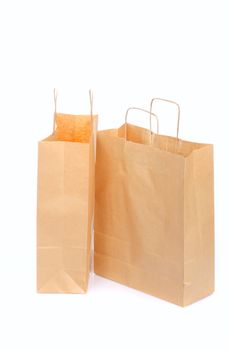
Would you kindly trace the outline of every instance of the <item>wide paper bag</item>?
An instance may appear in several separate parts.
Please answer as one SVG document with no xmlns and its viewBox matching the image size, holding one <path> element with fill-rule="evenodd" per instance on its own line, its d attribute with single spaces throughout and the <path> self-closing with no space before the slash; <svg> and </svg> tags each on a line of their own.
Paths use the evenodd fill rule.
<svg viewBox="0 0 229 350">
<path fill-rule="evenodd" d="M 56 128 L 54 134 L 45 139 L 39 143 L 38 168 L 37 224 L 37 292 L 83 293 L 87 290 L 90 267 L 90 252 L 94 202 L 94 146 L 97 117 L 70 115 L 56 113 Z"/>
<path fill-rule="evenodd" d="M 158 135 L 153 135 L 153 142 L 149 145 L 149 131 L 127 123 L 128 142 L 125 138 L 125 125 L 117 129 L 107 130 L 98 132 L 97 139 L 96 182 L 95 206 L 95 256 L 94 267 L 97 274 L 177 304 L 184 306 L 208 295 L 214 291 L 214 226 L 213 173 L 213 145 L 182 141 L 172 137 Z"/>
</svg>

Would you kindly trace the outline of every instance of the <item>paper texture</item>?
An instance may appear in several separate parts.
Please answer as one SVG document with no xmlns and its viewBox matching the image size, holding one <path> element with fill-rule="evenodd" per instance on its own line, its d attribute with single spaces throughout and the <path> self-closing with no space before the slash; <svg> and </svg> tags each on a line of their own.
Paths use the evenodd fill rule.
<svg viewBox="0 0 229 350">
<path fill-rule="evenodd" d="M 153 136 L 153 144 L 149 145 L 149 131 L 139 127 L 127 124 L 128 142 L 124 138 L 124 126 L 118 129 L 107 130 L 98 132 L 97 137 L 96 183 L 95 208 L 95 256 L 94 267 L 97 274 L 132 287 L 182 306 L 189 304 L 212 293 L 214 289 L 214 205 L 213 182 L 213 145 L 182 141 L 172 137 L 157 135 Z"/>
<path fill-rule="evenodd" d="M 57 113 L 56 118 L 56 128 L 55 133 L 39 143 L 38 168 L 37 222 L 37 292 L 52 293 L 83 293 L 87 290 L 90 265 L 91 230 L 92 226 L 94 202 L 94 143 L 97 121 L 97 117 L 68 115 Z"/>
</svg>

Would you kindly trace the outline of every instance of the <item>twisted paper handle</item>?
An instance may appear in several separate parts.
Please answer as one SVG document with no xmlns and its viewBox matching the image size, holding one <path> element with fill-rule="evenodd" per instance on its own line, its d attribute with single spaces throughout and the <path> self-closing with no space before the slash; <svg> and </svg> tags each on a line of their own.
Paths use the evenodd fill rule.
<svg viewBox="0 0 229 350">
<path fill-rule="evenodd" d="M 157 135 L 159 132 L 159 121 L 157 115 L 153 113 L 152 112 L 141 108 L 135 107 L 131 107 L 127 109 L 125 116 L 125 129 L 124 133 L 125 137 L 125 141 L 127 141 L 127 117 L 130 110 L 137 110 L 142 111 L 146 113 L 150 114 L 150 145 L 152 142 L 152 117 L 153 115 L 156 119 L 157 125 Z"/>
</svg>

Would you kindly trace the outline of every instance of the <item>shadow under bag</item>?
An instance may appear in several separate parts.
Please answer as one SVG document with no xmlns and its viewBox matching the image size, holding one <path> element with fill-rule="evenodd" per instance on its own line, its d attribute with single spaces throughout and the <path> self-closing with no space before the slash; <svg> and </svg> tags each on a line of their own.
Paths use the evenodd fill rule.
<svg viewBox="0 0 229 350">
<path fill-rule="evenodd" d="M 95 213 L 95 256 L 94 267 L 97 274 L 182 306 L 187 305 L 212 293 L 214 289 L 214 201 L 213 178 L 213 146 L 209 144 L 204 144 L 185 141 L 178 139 L 179 119 L 178 115 L 177 137 L 163 136 L 127 123 L 118 129 L 105 130 L 98 132 L 97 138 Z"/>
</svg>

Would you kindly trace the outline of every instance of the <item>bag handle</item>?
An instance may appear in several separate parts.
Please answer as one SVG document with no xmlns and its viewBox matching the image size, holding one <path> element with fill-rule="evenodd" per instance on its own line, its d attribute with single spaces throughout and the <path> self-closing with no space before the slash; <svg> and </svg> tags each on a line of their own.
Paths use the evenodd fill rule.
<svg viewBox="0 0 229 350">
<path fill-rule="evenodd" d="M 150 114 L 150 145 L 152 142 L 152 117 L 153 115 L 156 119 L 157 123 L 157 135 L 159 132 L 159 121 L 157 115 L 153 113 L 152 112 L 141 108 L 135 107 L 129 107 L 126 112 L 125 117 L 125 141 L 127 141 L 127 117 L 130 110 L 137 110 L 142 111 L 146 113 Z"/>
<path fill-rule="evenodd" d="M 53 95 L 54 99 L 54 112 L 53 127 L 53 135 L 55 132 L 56 121 L 57 105 L 57 97 L 58 95 L 57 90 L 55 87 L 53 91 L 54 97 Z"/>
<path fill-rule="evenodd" d="M 54 111 L 53 128 L 53 135 L 55 132 L 56 121 L 57 107 L 57 101 L 58 93 L 56 88 L 55 87 L 53 92 L 54 94 Z M 93 93 L 90 89 L 89 91 L 89 94 L 90 108 L 91 123 L 93 127 Z"/>
<path fill-rule="evenodd" d="M 90 111 L 91 121 L 93 124 L 93 93 L 91 89 L 89 91 L 89 95 L 90 107 Z"/>
<path fill-rule="evenodd" d="M 154 98 L 151 100 L 150 107 L 150 113 L 152 113 L 152 106 L 154 102 L 154 101 L 158 100 L 156 101 L 161 101 L 170 103 L 176 105 L 178 113 L 177 118 L 177 132 L 176 136 L 178 140 L 179 133 L 179 129 L 180 117 L 180 107 L 178 103 L 174 101 L 162 98 Z"/>
</svg>

